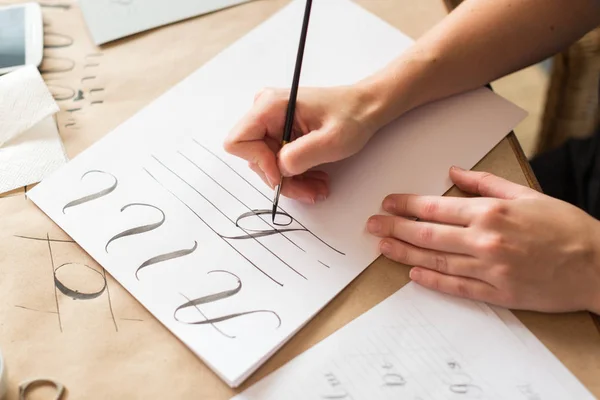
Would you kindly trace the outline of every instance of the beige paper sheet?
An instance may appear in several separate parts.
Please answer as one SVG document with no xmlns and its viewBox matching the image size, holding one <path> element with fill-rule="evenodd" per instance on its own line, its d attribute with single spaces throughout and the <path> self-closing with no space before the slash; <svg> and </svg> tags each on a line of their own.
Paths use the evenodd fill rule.
<svg viewBox="0 0 600 400">
<path fill-rule="evenodd" d="M 228 399 L 234 392 L 222 382 L 90 258 L 25 197 L 25 191 L 21 190 L 0 198 L 0 349 L 4 355 L 9 371 L 9 400 L 17 399 L 17 386 L 22 381 L 37 377 L 53 378 L 66 385 L 69 399 Z M 42 72 L 46 81 L 55 94 L 62 111 L 56 117 L 70 159 L 90 145 L 287 3 L 283 0 L 261 0 L 145 33 L 99 48 L 92 45 L 76 2 L 53 0 L 43 2 L 47 45 L 56 47 L 46 49 Z M 330 334 L 404 285 L 408 280 L 406 267 L 381 259 L 372 265 L 247 382 L 240 390 Z M 588 314 L 548 315 L 518 312 L 519 317 L 595 395 L 600 396 L 600 336 Z M 360 0 L 360 4 L 416 38 L 445 14 L 443 2 L 435 0 Z M 520 183 L 527 183 L 510 143 L 506 139 L 477 166 Z M 30 398 L 44 398 L 40 391 Z"/>
</svg>

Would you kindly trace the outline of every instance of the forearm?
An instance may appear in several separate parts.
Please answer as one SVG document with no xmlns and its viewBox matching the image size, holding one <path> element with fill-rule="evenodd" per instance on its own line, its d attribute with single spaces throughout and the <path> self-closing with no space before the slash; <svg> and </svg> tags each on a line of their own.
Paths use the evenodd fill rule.
<svg viewBox="0 0 600 400">
<path fill-rule="evenodd" d="M 600 0 L 467 0 L 422 37 L 402 55 L 382 70 L 360 82 L 357 86 L 372 102 L 372 118 L 378 126 L 385 125 L 405 112 L 420 105 L 459 93 L 480 87 L 498 78 L 540 61 L 558 52 L 577 40 L 600 23 Z"/>
</svg>

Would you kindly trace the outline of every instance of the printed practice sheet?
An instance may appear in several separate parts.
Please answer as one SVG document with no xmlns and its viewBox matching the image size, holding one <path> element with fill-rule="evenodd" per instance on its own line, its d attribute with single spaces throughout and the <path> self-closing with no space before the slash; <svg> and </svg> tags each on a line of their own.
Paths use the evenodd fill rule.
<svg viewBox="0 0 600 400">
<path fill-rule="evenodd" d="M 388 399 L 583 399 L 594 398 L 561 363 L 507 310 L 490 307 L 482 303 L 457 298 L 428 290 L 410 282 L 384 301 L 289 363 L 234 398 L 234 400 L 304 399 L 351 399 L 355 400 Z"/>
<path fill-rule="evenodd" d="M 451 185 L 447 171 L 452 164 L 470 169 L 526 116 L 520 108 L 484 88 L 440 101 L 412 111 L 380 131 L 359 155 L 326 167 L 331 176 L 331 196 L 320 204 L 309 206 L 281 198 L 277 226 L 269 220 L 273 193 L 242 161 L 223 152 L 222 142 L 230 130 L 251 106 L 255 93 L 264 87 L 290 87 L 305 2 L 294 1 L 211 60 L 29 192 L 29 197 L 161 322 L 231 386 L 236 388 L 378 256 L 377 239 L 365 233 L 366 218 L 380 211 L 382 198 L 393 192 L 442 195 Z M 349 0 L 315 1 L 311 17 L 301 79 L 301 86 L 325 86 L 350 84 L 380 69 L 411 45 L 411 39 Z"/>
</svg>

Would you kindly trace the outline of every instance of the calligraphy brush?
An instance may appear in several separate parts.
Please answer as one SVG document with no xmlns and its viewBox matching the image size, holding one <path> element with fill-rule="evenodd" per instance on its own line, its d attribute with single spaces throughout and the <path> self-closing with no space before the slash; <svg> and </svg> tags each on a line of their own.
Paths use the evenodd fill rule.
<svg viewBox="0 0 600 400">
<path fill-rule="evenodd" d="M 293 126 L 298 88 L 306 39 L 308 26 L 312 4 L 312 0 L 307 0 L 298 50 L 297 55 L 295 68 L 291 90 L 287 110 L 281 147 L 290 142 Z M 275 190 L 275 196 L 273 201 L 272 216 L 272 221 L 274 224 L 280 194 L 283 183 L 283 175 L 281 175 L 280 181 Z"/>
</svg>

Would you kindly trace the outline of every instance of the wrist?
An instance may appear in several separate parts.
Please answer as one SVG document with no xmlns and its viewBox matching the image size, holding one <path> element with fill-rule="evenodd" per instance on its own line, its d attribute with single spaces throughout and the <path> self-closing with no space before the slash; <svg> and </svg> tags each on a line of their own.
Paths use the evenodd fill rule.
<svg viewBox="0 0 600 400">
<path fill-rule="evenodd" d="M 591 297 L 588 308 L 589 311 L 600 316 L 600 223 L 595 221 L 595 228 L 594 235 L 591 236 L 592 244 L 592 254 L 590 267 L 594 278 L 591 293 Z"/>
<path fill-rule="evenodd" d="M 433 100 L 428 93 L 430 86 L 429 84 L 437 66 L 436 58 L 432 54 L 412 48 L 408 50 L 401 56 L 377 72 L 356 83 L 354 87 L 364 107 L 369 123 L 378 130 L 413 109 Z"/>
</svg>

